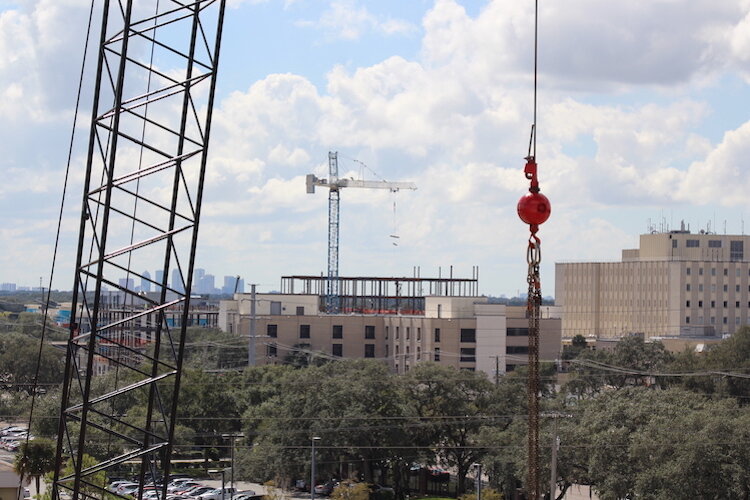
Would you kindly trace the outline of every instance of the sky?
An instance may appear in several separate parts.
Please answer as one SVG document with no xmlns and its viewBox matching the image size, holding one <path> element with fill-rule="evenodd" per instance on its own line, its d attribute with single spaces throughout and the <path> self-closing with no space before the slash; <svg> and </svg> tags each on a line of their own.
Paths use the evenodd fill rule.
<svg viewBox="0 0 750 500">
<path fill-rule="evenodd" d="M 514 296 L 525 291 L 528 229 L 516 215 L 516 203 L 529 187 L 523 172 L 533 114 L 533 0 L 228 0 L 196 266 L 218 276 L 239 275 L 264 291 L 278 289 L 281 275 L 325 273 L 327 261 L 327 196 L 324 190 L 306 194 L 305 174 L 326 178 L 328 151 L 339 151 L 340 176 L 415 182 L 418 190 L 397 192 L 350 188 L 341 191 L 340 275 L 411 276 L 417 266 L 423 277 L 445 276 L 452 265 L 455 277 L 471 277 L 473 266 L 479 266 L 481 294 Z M 681 226 L 740 234 L 748 211 L 750 140 L 750 0 L 634 0 L 623 2 L 540 0 L 537 149 L 541 190 L 551 200 L 552 216 L 541 228 L 543 295 L 554 295 L 554 262 L 619 260 L 622 248 L 636 248 L 641 233 Z M 89 6 L 89 0 L 0 0 L 0 214 L 0 281 L 33 287 L 49 278 Z M 85 112 L 78 126 L 53 287 L 72 289 L 87 125 Z M 90 102 L 93 82 L 87 74 L 82 103 Z"/>
</svg>

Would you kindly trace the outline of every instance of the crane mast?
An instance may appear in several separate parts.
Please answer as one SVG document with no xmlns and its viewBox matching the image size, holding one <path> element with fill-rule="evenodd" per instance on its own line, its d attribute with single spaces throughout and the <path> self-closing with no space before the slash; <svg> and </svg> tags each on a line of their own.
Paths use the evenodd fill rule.
<svg viewBox="0 0 750 500">
<path fill-rule="evenodd" d="M 176 423 L 185 336 L 189 306 L 225 4 L 225 0 L 161 1 L 102 1 L 100 29 L 73 292 L 72 314 L 61 403 L 52 498 L 99 498 L 111 494 L 95 478 L 127 462 L 139 462 L 138 483 L 168 477 Z M 133 284 L 144 280 L 157 288 L 155 293 L 143 293 Z M 92 383 L 97 374 L 116 369 L 117 376 Z M 155 281 L 143 269 L 163 269 L 162 279 Z M 154 349 L 136 348 L 131 341 L 134 334 Z M 169 269 L 177 269 L 178 282 L 168 284 Z M 144 402 L 145 412 L 132 412 L 133 401 Z M 167 320 L 167 310 L 180 317 L 177 327 Z M 166 498 L 166 480 L 159 499 Z M 135 495 L 142 499 L 142 487 Z"/>
<path fill-rule="evenodd" d="M 338 171 L 338 152 L 329 152 L 328 156 L 329 170 L 329 179 L 320 179 L 309 173 L 306 178 L 307 193 L 311 194 L 315 192 L 315 186 L 325 187 L 329 188 L 328 225 L 328 267 L 327 271 L 325 305 L 326 313 L 335 314 L 340 312 L 341 296 L 339 273 L 339 235 L 340 203 L 340 189 L 347 187 L 375 189 L 388 189 L 392 191 L 397 191 L 403 189 L 416 190 L 416 185 L 411 182 L 372 181 L 349 179 L 340 179 Z"/>
</svg>

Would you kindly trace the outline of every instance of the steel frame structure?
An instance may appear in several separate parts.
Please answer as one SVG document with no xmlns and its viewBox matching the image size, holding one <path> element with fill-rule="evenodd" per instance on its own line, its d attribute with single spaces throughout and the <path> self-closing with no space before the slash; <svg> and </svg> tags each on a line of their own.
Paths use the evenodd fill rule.
<svg viewBox="0 0 750 500">
<path fill-rule="evenodd" d="M 338 156 L 337 152 L 329 152 L 329 202 L 328 213 L 329 217 L 328 228 L 328 263 L 326 289 L 326 312 L 333 314 L 339 313 L 340 307 L 339 253 L 339 209 L 340 195 L 339 188 L 337 184 L 338 178 Z"/>
<path fill-rule="evenodd" d="M 104 490 L 96 475 L 132 460 L 140 461 L 140 485 L 150 477 L 168 476 L 177 413 L 185 335 L 214 100 L 225 0 L 154 0 L 150 2 L 127 0 L 102 0 L 101 21 L 78 244 L 70 331 L 63 388 L 52 498 L 101 498 Z M 130 305 L 119 319 L 103 314 L 105 286 L 124 296 Z M 142 326 L 145 320 L 153 344 L 150 349 L 137 349 L 122 335 L 137 321 Z M 179 327 L 171 328 L 164 313 L 171 306 L 182 306 L 183 317 Z M 104 369 L 117 370 L 111 386 L 93 382 L 93 377 Z M 142 294 L 133 284 L 143 278 L 157 288 L 158 294 Z M 161 282 L 153 281 L 141 270 L 163 268 Z M 167 284 L 170 268 L 178 269 L 182 283 Z M 145 402 L 145 414 L 131 411 L 136 401 Z M 90 461 L 86 455 L 96 455 L 100 458 Z"/>
</svg>

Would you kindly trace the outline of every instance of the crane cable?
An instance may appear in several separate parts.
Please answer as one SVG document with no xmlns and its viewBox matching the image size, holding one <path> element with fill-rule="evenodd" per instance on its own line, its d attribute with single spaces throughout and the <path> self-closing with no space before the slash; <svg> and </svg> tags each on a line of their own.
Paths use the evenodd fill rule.
<svg viewBox="0 0 750 500">
<path fill-rule="evenodd" d="M 16 461 L 22 470 L 28 461 L 28 449 L 33 418 L 43 351 L 47 328 L 49 306 L 51 299 L 51 289 L 55 270 L 65 203 L 75 138 L 75 133 L 79 112 L 88 50 L 92 25 L 95 0 L 91 0 L 82 61 L 74 110 L 71 134 L 69 142 L 62 194 L 60 204 L 50 273 L 47 294 L 44 305 L 42 326 L 34 376 L 31 391 L 32 391 L 25 444 L 22 450 L 23 455 Z M 17 496 L 20 500 L 23 478 L 20 474 Z"/>
<path fill-rule="evenodd" d="M 539 338 L 540 312 L 542 300 L 540 274 L 541 252 L 541 241 L 537 235 L 539 226 L 549 218 L 550 212 L 549 200 L 540 192 L 537 174 L 536 151 L 537 126 L 538 50 L 538 0 L 534 0 L 534 13 L 533 118 L 524 175 L 530 182 L 529 192 L 520 199 L 517 206 L 518 216 L 529 225 L 530 234 L 527 247 L 527 262 L 528 266 L 527 281 L 528 286 L 527 313 L 529 324 L 528 347 L 528 383 L 527 387 L 528 407 L 528 472 L 526 488 L 529 500 L 539 500 L 541 497 L 539 475 L 539 421 L 540 413 Z"/>
</svg>

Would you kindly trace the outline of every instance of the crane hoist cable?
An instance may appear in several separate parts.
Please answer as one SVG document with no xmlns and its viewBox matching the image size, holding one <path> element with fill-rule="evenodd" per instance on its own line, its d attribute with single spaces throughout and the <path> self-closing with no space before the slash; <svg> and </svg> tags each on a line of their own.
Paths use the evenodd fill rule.
<svg viewBox="0 0 750 500">
<path fill-rule="evenodd" d="M 82 58 L 70 137 L 68 148 L 65 173 L 60 204 L 51 266 L 46 298 L 43 304 L 43 316 L 35 369 L 31 392 L 31 400 L 27 427 L 28 431 L 25 440 L 25 446 L 21 447 L 19 451 L 23 454 L 19 459 L 19 463 L 23 464 L 28 461 L 28 449 L 34 417 L 35 406 L 38 390 L 42 358 L 48 327 L 49 315 L 49 307 L 51 299 L 51 292 L 56 266 L 63 216 L 74 147 L 86 65 L 86 56 L 88 52 L 95 4 L 95 0 L 91 0 L 88 18 L 88 25 L 84 45 L 84 52 Z M 17 491 L 17 499 L 19 499 L 23 490 L 21 482 L 26 478 L 20 476 Z"/>
<path fill-rule="evenodd" d="M 549 201 L 540 191 L 537 174 L 536 151 L 537 127 L 538 35 L 538 0 L 534 1 L 534 55 L 533 120 L 526 162 L 524 169 L 524 175 L 530 182 L 529 192 L 520 199 L 517 206 L 517 212 L 522 221 L 529 225 L 530 234 L 527 247 L 527 262 L 528 266 L 527 281 L 528 286 L 527 313 L 529 321 L 528 350 L 528 381 L 527 385 L 528 407 L 528 474 L 526 488 L 529 500 L 537 500 L 541 498 L 539 474 L 539 418 L 540 414 L 539 340 L 540 312 L 542 299 L 540 274 L 541 252 L 541 241 L 537 234 L 540 225 L 549 218 L 551 211 Z M 551 491 L 550 498 L 555 493 Z"/>
</svg>

